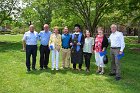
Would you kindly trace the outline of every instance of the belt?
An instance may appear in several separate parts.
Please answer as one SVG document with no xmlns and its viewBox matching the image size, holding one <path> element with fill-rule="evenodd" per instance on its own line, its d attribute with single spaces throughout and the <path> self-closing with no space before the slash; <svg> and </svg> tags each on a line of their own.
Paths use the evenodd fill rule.
<svg viewBox="0 0 140 93">
<path fill-rule="evenodd" d="M 68 49 L 70 48 L 66 48 L 62 47 L 64 49 Z"/>
<path fill-rule="evenodd" d="M 27 45 L 26 43 L 26 46 L 38 46 L 36 45 Z"/>
<path fill-rule="evenodd" d="M 47 47 L 49 45 L 42 45 L 41 43 L 41 46 Z"/>
<path fill-rule="evenodd" d="M 111 47 L 111 49 L 120 49 L 122 47 Z"/>
</svg>

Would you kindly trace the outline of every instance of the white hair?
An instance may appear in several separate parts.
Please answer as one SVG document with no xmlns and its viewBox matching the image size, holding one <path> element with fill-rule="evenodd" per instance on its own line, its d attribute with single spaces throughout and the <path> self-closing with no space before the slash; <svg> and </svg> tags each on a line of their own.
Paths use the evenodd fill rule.
<svg viewBox="0 0 140 93">
<path fill-rule="evenodd" d="M 113 27 L 117 28 L 117 25 L 113 24 L 109 27 L 111 28 Z"/>
</svg>

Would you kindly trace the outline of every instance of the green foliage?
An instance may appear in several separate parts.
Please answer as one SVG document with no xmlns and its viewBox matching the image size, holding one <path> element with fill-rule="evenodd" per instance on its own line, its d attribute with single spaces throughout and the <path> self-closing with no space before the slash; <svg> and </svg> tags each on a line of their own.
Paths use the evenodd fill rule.
<svg viewBox="0 0 140 93">
<path fill-rule="evenodd" d="M 18 5 L 19 1 L 17 0 L 0 0 L 0 25 L 4 24 L 5 20 L 13 21 L 12 20 L 12 19 L 11 15 L 15 17 L 16 17 L 19 11 L 20 11 L 20 7 Z"/>
</svg>

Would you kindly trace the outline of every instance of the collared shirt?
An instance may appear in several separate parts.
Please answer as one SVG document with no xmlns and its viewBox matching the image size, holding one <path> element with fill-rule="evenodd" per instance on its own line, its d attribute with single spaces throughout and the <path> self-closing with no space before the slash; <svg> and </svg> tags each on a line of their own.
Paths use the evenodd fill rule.
<svg viewBox="0 0 140 93">
<path fill-rule="evenodd" d="M 39 34 L 35 31 L 33 32 L 27 31 L 29 32 L 25 32 L 25 33 L 22 40 L 25 40 L 27 46 L 28 45 L 37 45 L 38 35 Z"/>
<path fill-rule="evenodd" d="M 69 34 L 62 34 L 62 48 L 70 48 L 70 41 L 71 35 Z"/>
<path fill-rule="evenodd" d="M 125 47 L 124 37 L 122 32 L 116 31 L 116 32 L 111 34 L 109 38 L 110 44 L 111 42 L 111 47 L 120 47 L 120 51 L 123 51 Z"/>
<path fill-rule="evenodd" d="M 50 39 L 51 31 L 46 31 L 48 32 L 42 31 L 40 31 L 39 36 L 40 44 L 46 46 L 48 45 Z"/>
<path fill-rule="evenodd" d="M 89 53 L 93 53 L 92 52 L 93 47 L 92 47 L 94 44 L 94 38 L 92 37 L 88 37 L 90 38 L 85 38 L 85 44 L 84 42 L 83 52 Z"/>
</svg>

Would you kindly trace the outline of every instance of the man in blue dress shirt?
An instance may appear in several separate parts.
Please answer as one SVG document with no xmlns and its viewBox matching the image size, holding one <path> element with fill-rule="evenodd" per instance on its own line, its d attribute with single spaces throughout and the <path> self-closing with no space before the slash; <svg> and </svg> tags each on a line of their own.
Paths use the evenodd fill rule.
<svg viewBox="0 0 140 93">
<path fill-rule="evenodd" d="M 32 25 L 29 26 L 29 30 L 30 31 L 26 32 L 25 33 L 22 40 L 23 42 L 23 50 L 26 50 L 26 65 L 28 73 L 30 70 L 30 58 L 32 54 L 32 70 L 36 70 L 35 66 L 36 64 L 37 49 L 37 46 L 38 34 L 35 30 L 34 32 L 34 26 Z"/>
<path fill-rule="evenodd" d="M 62 35 L 62 68 L 65 68 L 66 65 L 69 69 L 70 65 L 70 41 L 71 35 L 70 35 L 67 27 L 64 27 L 63 31 L 64 33 Z"/>
<path fill-rule="evenodd" d="M 39 34 L 40 46 L 40 70 L 44 69 L 43 68 L 47 69 L 48 68 L 49 58 L 50 50 L 48 46 L 49 41 L 50 39 L 51 31 L 49 31 L 49 25 L 47 24 L 44 25 L 44 29 L 42 32 L 41 30 Z"/>
</svg>

